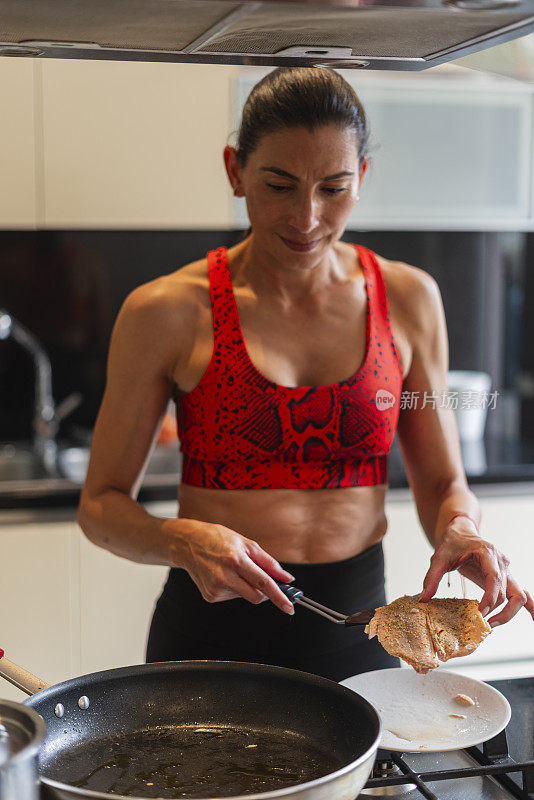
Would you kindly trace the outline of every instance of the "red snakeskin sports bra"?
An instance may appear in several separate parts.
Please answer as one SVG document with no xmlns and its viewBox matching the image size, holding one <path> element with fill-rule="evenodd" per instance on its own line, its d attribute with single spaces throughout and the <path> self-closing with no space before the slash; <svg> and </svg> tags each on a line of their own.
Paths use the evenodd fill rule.
<svg viewBox="0 0 534 800">
<path fill-rule="evenodd" d="M 373 485 L 387 482 L 387 458 L 397 425 L 402 379 L 400 361 L 391 330 L 384 282 L 375 253 L 355 244 L 366 282 L 367 304 L 366 348 L 363 364 L 351 378 L 328 385 L 291 388 L 270 381 L 258 371 L 249 357 L 240 324 L 225 247 L 210 251 L 207 256 L 213 320 L 214 348 L 209 365 L 199 384 L 190 392 L 176 397 L 178 430 L 183 456 L 182 482 L 191 486 L 225 489 L 258 489 L 279 488 L 312 489 Z"/>
</svg>

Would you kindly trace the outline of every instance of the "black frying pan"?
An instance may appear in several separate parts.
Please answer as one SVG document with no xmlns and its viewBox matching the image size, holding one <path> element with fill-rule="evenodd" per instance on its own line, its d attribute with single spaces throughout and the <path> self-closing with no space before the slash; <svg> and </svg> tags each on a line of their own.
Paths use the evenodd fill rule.
<svg viewBox="0 0 534 800">
<path fill-rule="evenodd" d="M 294 800 L 355 800 L 372 768 L 380 736 L 380 721 L 373 707 L 356 693 L 330 680 L 295 670 L 262 665 L 211 661 L 185 661 L 125 667 L 76 678 L 38 691 L 24 703 L 37 711 L 46 721 L 47 735 L 40 754 L 39 773 L 51 797 L 72 800 L 76 798 L 183 798 L 290 798 Z M 0 657 L 0 673 L 29 692 L 36 691 L 38 684 L 24 688 L 24 671 Z M 14 681 L 13 668 L 21 671 Z"/>
</svg>

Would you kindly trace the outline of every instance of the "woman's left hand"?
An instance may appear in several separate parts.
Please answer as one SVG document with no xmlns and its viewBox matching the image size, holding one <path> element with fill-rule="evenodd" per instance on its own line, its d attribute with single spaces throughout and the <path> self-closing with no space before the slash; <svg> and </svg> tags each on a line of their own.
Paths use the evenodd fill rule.
<svg viewBox="0 0 534 800">
<path fill-rule="evenodd" d="M 471 522 L 458 519 L 450 523 L 432 557 L 429 569 L 425 577 L 420 602 L 426 602 L 434 596 L 441 578 L 447 573 L 455 569 L 485 590 L 479 605 L 480 613 L 485 616 L 506 602 L 505 608 L 487 621 L 493 627 L 508 622 L 523 606 L 534 617 L 534 600 L 528 591 L 521 589 L 510 573 L 509 560 L 491 543 L 482 539 L 475 531 Z"/>
</svg>

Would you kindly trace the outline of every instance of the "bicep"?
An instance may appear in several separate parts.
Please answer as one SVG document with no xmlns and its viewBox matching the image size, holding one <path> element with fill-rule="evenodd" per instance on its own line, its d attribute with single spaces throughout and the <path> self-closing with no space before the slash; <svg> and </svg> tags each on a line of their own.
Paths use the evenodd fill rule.
<svg viewBox="0 0 534 800">
<path fill-rule="evenodd" d="M 112 334 L 108 360 L 106 388 L 93 433 L 89 466 L 84 491 L 92 496 L 108 489 L 115 489 L 131 495 L 136 495 L 138 480 L 149 457 L 173 390 L 171 360 L 172 355 L 168 346 L 162 323 L 151 309 L 127 300 L 120 312 Z"/>
<path fill-rule="evenodd" d="M 412 358 L 410 370 L 403 383 L 403 399 L 398 428 L 399 441 L 410 484 L 416 496 L 427 491 L 436 491 L 454 481 L 465 482 L 456 424 L 453 412 L 446 404 L 448 358 L 448 343 L 445 317 L 439 291 L 434 281 L 427 280 L 426 285 L 418 298 L 419 304 L 412 330 Z"/>
</svg>

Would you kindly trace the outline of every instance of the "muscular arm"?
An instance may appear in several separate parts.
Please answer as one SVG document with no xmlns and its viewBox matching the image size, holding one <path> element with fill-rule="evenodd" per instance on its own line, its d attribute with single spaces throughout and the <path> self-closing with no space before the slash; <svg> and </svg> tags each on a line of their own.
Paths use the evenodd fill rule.
<svg viewBox="0 0 534 800">
<path fill-rule="evenodd" d="M 293 614 L 293 607 L 272 579 L 286 582 L 293 579 L 278 563 L 255 542 L 223 526 L 190 519 L 161 519 L 148 514 L 136 500 L 140 484 L 174 385 L 174 378 L 188 361 L 191 349 L 188 343 L 195 335 L 195 302 L 181 302 L 180 289 L 170 285 L 170 276 L 140 287 L 129 296 L 119 314 L 111 340 L 106 388 L 94 431 L 88 471 L 79 506 L 78 519 L 81 528 L 92 542 L 118 555 L 140 563 L 182 567 L 189 572 L 205 599 L 213 602 L 240 596 L 256 604 L 268 597 L 282 610 Z"/>
<path fill-rule="evenodd" d="M 439 546 L 450 519 L 456 514 L 464 513 L 480 524 L 480 511 L 478 501 L 468 488 L 462 463 L 458 434 L 453 411 L 444 407 L 443 394 L 447 389 L 448 349 L 446 325 L 439 290 L 434 280 L 420 271 L 412 271 L 409 277 L 410 317 L 407 321 L 412 352 L 411 366 L 403 385 L 403 391 L 414 394 L 417 401 L 416 407 L 400 410 L 398 435 L 409 482 L 413 492 L 422 526 L 433 547 Z"/>
<path fill-rule="evenodd" d="M 134 291 L 126 300 L 117 319 L 112 336 L 109 353 L 106 389 L 94 430 L 88 471 L 80 502 L 78 517 L 80 526 L 94 543 L 128 559 L 145 563 L 169 565 L 177 556 L 173 552 L 173 538 L 167 535 L 164 522 L 149 515 L 136 501 L 145 466 L 151 454 L 173 386 L 172 378 L 175 355 L 169 345 L 172 331 L 157 288 L 150 284 Z"/>
<path fill-rule="evenodd" d="M 435 593 L 442 576 L 455 568 L 485 590 L 479 605 L 481 612 L 485 615 L 507 601 L 503 609 L 489 621 L 493 626 L 509 621 L 524 605 L 534 618 L 534 602 L 530 594 L 519 587 L 510 573 L 508 559 L 492 544 L 481 538 L 478 531 L 480 512 L 478 501 L 468 488 L 462 463 L 457 429 L 453 413 L 441 400 L 447 388 L 448 350 L 446 326 L 439 290 L 435 282 L 421 271 L 408 268 L 406 301 L 411 311 L 406 323 L 412 351 L 412 363 L 404 384 L 404 391 L 415 393 L 418 407 L 401 411 L 398 433 L 409 482 L 414 494 L 419 516 L 427 537 L 435 549 L 423 586 L 422 601 L 428 601 Z"/>
</svg>

